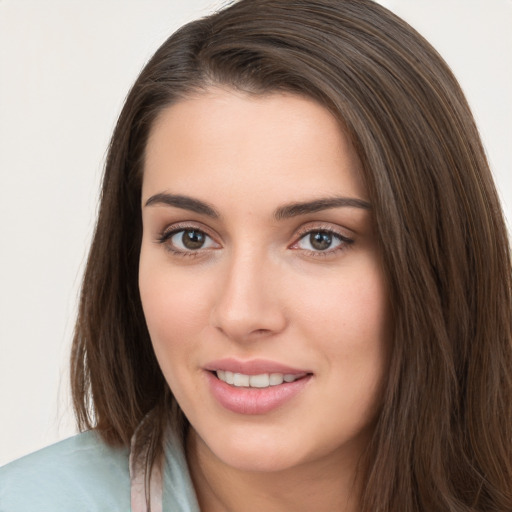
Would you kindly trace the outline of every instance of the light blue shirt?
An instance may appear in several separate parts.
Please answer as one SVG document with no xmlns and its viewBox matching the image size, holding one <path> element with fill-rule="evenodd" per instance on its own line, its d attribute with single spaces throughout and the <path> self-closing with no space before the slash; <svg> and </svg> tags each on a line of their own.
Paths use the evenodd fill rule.
<svg viewBox="0 0 512 512">
<path fill-rule="evenodd" d="M 0 469 L 0 512 L 127 512 L 131 510 L 130 495 L 129 449 L 108 446 L 95 432 L 91 431 L 80 434 L 10 463 Z M 179 443 L 169 439 L 165 448 L 165 462 L 163 476 L 163 512 L 200 512 L 183 451 Z"/>
</svg>

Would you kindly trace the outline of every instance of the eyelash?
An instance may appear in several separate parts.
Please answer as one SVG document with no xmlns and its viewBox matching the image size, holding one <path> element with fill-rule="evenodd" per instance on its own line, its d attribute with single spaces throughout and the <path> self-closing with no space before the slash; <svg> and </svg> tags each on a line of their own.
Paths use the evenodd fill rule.
<svg viewBox="0 0 512 512">
<path fill-rule="evenodd" d="M 289 247 L 295 250 L 302 250 L 299 248 L 295 248 L 299 243 L 300 241 L 313 234 L 318 233 L 326 234 L 339 241 L 339 245 L 335 247 L 324 250 L 312 250 L 302 249 L 308 256 L 317 257 L 328 257 L 348 249 L 354 242 L 354 240 L 343 235 L 330 227 L 324 226 L 317 226 L 313 227 L 307 227 L 300 231 L 297 236 L 297 241 Z"/>
<path fill-rule="evenodd" d="M 296 240 L 289 248 L 293 250 L 301 250 L 309 256 L 316 257 L 327 257 L 339 252 L 346 250 L 354 243 L 354 240 L 345 236 L 329 227 L 316 226 L 312 228 L 310 227 L 302 229 L 297 235 Z M 213 241 L 213 237 L 205 230 L 193 225 L 185 224 L 183 225 L 176 225 L 169 229 L 164 230 L 157 238 L 157 242 L 165 247 L 165 249 L 174 255 L 180 257 L 195 257 L 199 256 L 210 248 L 184 251 L 184 250 L 174 248 L 169 242 L 173 236 L 182 232 L 193 231 L 204 235 Z M 339 241 L 338 245 L 332 249 L 320 250 L 316 250 L 300 249 L 297 245 L 308 236 L 316 233 L 326 234 Z"/>
<path fill-rule="evenodd" d="M 192 250 L 186 251 L 173 247 L 172 244 L 168 243 L 172 238 L 172 237 L 181 232 L 193 231 L 204 235 L 213 241 L 213 237 L 209 235 L 207 231 L 196 226 L 187 224 L 176 225 L 171 228 L 173 229 L 166 229 L 158 236 L 157 241 L 159 244 L 163 245 L 166 250 L 175 256 L 182 257 L 195 257 L 200 256 L 205 249 Z"/>
</svg>

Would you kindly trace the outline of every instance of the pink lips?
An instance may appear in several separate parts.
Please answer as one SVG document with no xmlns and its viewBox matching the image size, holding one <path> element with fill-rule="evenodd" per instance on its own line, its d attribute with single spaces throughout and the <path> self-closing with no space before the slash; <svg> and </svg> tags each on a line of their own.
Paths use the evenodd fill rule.
<svg viewBox="0 0 512 512">
<path fill-rule="evenodd" d="M 293 368 L 276 362 L 259 359 L 248 361 L 240 361 L 233 359 L 221 359 L 205 365 L 206 375 L 210 389 L 215 399 L 225 408 L 235 413 L 251 415 L 268 413 L 284 405 L 304 389 L 313 375 L 306 370 Z M 258 388 L 236 387 L 228 384 L 218 379 L 215 373 L 216 369 L 249 375 L 255 375 L 267 373 L 277 373 L 297 375 L 302 377 L 295 381 L 265 388 Z"/>
</svg>

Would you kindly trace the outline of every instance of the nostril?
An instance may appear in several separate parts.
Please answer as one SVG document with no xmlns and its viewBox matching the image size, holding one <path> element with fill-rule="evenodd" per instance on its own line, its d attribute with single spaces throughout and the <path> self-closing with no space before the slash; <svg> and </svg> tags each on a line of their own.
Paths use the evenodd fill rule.
<svg viewBox="0 0 512 512">
<path fill-rule="evenodd" d="M 265 335 L 271 332 L 270 330 L 266 329 L 257 329 L 253 331 L 254 336 L 255 335 Z"/>
</svg>

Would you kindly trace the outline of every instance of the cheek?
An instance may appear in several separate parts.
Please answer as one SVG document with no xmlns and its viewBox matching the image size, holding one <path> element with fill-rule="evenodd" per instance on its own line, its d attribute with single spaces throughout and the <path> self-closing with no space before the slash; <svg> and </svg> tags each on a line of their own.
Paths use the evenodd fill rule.
<svg viewBox="0 0 512 512">
<path fill-rule="evenodd" d="M 183 362 L 186 354 L 194 347 L 199 334 L 203 328 L 208 317 L 207 299 L 208 291 L 207 283 L 202 282 L 198 279 L 190 279 L 190 275 L 175 269 L 170 270 L 167 262 L 153 261 L 145 257 L 142 251 L 139 273 L 139 287 L 143 309 L 147 325 L 155 352 L 163 371 L 166 376 L 169 369 L 179 361 Z"/>
<path fill-rule="evenodd" d="M 303 317 L 313 330 L 312 335 L 316 330 L 319 343 L 329 343 L 329 340 L 338 340 L 331 345 L 333 350 L 346 350 L 361 348 L 366 345 L 370 347 L 383 344 L 384 340 L 390 337 L 390 310 L 385 283 L 379 268 L 373 263 L 347 269 L 342 277 L 336 276 L 332 279 L 324 279 L 321 287 L 316 283 L 300 282 L 301 294 L 300 308 L 303 312 Z M 330 334 L 326 337 L 322 336 L 322 332 Z"/>
<path fill-rule="evenodd" d="M 163 272 L 156 272 L 154 267 L 148 272 L 141 268 L 139 284 L 142 303 L 148 329 L 156 358 L 168 385 L 179 403 L 185 404 L 190 393 L 190 386 L 195 386 L 195 381 L 191 378 L 197 371 L 194 356 L 197 346 L 201 326 L 204 321 L 205 312 L 201 310 L 202 301 L 199 292 L 193 286 L 187 285 L 186 280 L 180 280 L 176 273 L 172 277 Z"/>
<path fill-rule="evenodd" d="M 151 279 L 151 275 L 146 279 L 141 279 L 140 284 L 141 299 L 146 320 L 153 342 L 160 343 L 165 343 L 167 338 L 175 338 L 178 333 L 186 331 L 193 326 L 193 319 L 190 317 L 195 313 L 193 309 L 189 307 L 190 301 L 184 299 L 183 294 L 177 293 L 179 288 L 175 282 L 168 282 L 171 280 L 159 279 Z M 178 319 L 181 319 L 179 327 L 175 324 Z"/>
<path fill-rule="evenodd" d="M 366 264 L 360 270 L 353 268 L 346 272 L 344 279 L 334 283 L 324 282 L 323 293 L 312 294 L 313 290 L 303 288 L 303 299 L 300 306 L 303 311 L 302 331 L 307 339 L 314 340 L 316 350 L 323 355 L 323 374 L 328 375 L 333 385 L 328 387 L 333 391 L 332 400 L 347 400 L 346 406 L 353 405 L 356 410 L 374 411 L 379 402 L 387 372 L 392 333 L 389 302 L 385 283 L 377 264 Z M 339 390 L 344 390 L 340 399 Z"/>
</svg>

